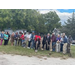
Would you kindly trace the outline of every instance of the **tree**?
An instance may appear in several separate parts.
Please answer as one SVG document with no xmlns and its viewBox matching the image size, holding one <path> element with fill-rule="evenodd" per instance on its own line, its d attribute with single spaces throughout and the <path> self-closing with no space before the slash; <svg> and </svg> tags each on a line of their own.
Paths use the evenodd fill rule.
<svg viewBox="0 0 75 75">
<path fill-rule="evenodd" d="M 50 11 L 49 13 L 45 14 L 44 18 L 46 19 L 46 25 L 49 33 L 51 31 L 52 32 L 54 28 L 60 28 L 61 26 L 60 18 L 59 17 L 56 13 L 54 10 L 54 12 Z"/>
<path fill-rule="evenodd" d="M 66 23 L 65 21 L 65 27 L 64 25 L 61 29 L 61 32 L 65 32 L 67 36 L 71 35 L 74 40 L 75 38 L 75 13 L 73 11 L 72 17 L 69 17 L 67 21 Z"/>
</svg>

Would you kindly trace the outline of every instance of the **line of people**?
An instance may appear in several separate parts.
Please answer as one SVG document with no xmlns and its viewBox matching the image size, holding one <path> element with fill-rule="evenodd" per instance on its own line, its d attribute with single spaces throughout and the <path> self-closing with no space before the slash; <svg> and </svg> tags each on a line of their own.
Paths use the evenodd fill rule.
<svg viewBox="0 0 75 75">
<path fill-rule="evenodd" d="M 48 34 L 43 36 L 42 38 L 39 33 L 38 35 L 37 33 L 37 36 L 34 32 L 34 30 L 32 33 L 28 32 L 28 35 L 25 31 L 24 33 L 20 32 L 19 33 L 17 32 L 15 33 L 13 32 L 10 37 L 10 34 L 7 32 L 4 33 L 2 30 L 0 41 L 0 44 L 1 46 L 4 39 L 4 45 L 8 45 L 9 38 L 12 46 L 14 45 L 15 46 L 21 46 L 25 48 L 31 49 L 35 49 L 35 53 L 36 52 L 40 49 L 41 50 L 47 50 L 59 52 L 63 52 L 64 54 L 69 53 L 70 53 L 70 44 L 72 43 L 72 39 L 71 34 L 67 39 L 67 36 L 66 36 L 64 32 L 61 36 L 58 34 L 57 38 L 53 32 L 51 36 L 48 32 Z"/>
</svg>

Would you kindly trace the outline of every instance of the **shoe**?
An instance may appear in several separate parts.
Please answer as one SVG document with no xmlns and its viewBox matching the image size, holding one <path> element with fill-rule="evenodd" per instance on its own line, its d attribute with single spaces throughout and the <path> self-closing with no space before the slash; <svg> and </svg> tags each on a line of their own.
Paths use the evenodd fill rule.
<svg viewBox="0 0 75 75">
<path fill-rule="evenodd" d="M 36 53 L 38 50 L 35 50 Z"/>
<path fill-rule="evenodd" d="M 42 48 L 41 50 L 43 50 Z"/>
<path fill-rule="evenodd" d="M 30 49 L 30 47 L 26 47 L 29 49 Z"/>
</svg>

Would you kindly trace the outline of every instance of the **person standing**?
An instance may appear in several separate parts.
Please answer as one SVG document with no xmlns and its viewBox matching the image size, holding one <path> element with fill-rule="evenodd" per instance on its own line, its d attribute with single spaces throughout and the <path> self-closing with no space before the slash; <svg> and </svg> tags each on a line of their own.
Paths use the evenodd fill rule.
<svg viewBox="0 0 75 75">
<path fill-rule="evenodd" d="M 65 33 L 63 33 L 63 44 L 64 42 L 63 47 L 63 54 L 66 54 L 67 52 L 67 39 L 65 35 Z"/>
<path fill-rule="evenodd" d="M 34 47 L 34 41 L 35 35 L 34 30 L 31 35 L 31 49 L 35 48 Z"/>
<path fill-rule="evenodd" d="M 24 34 L 23 32 L 20 38 L 22 39 L 22 47 L 25 47 L 23 46 L 24 40 Z"/>
<path fill-rule="evenodd" d="M 56 37 L 54 33 L 52 33 L 52 39 L 51 37 L 52 47 L 52 51 L 55 51 L 56 47 Z"/>
<path fill-rule="evenodd" d="M 58 35 L 58 36 L 56 40 L 57 41 L 56 44 L 56 52 L 60 52 L 60 46 L 61 38 L 59 34 Z"/>
<path fill-rule="evenodd" d="M 46 50 L 50 50 L 50 46 L 51 38 L 49 32 L 46 38 Z"/>
<path fill-rule="evenodd" d="M 1 35 L 0 44 L 1 46 L 4 38 L 4 32 L 2 30 Z"/>
<path fill-rule="evenodd" d="M 60 48 L 60 52 L 63 52 L 63 46 L 64 42 L 63 41 L 63 35 L 61 35 L 61 39 Z"/>
<path fill-rule="evenodd" d="M 70 34 L 67 41 L 67 53 L 70 53 L 70 49 L 71 51 L 70 46 L 71 44 L 73 39 L 72 38 Z"/>
<path fill-rule="evenodd" d="M 4 37 L 4 45 L 7 45 L 8 43 L 8 36 L 7 32 L 5 32 Z"/>
<path fill-rule="evenodd" d="M 9 31 L 8 33 L 7 31 L 8 39 L 7 44 L 8 44 L 10 37 Z"/>
<path fill-rule="evenodd" d="M 14 36 L 14 46 L 17 46 L 18 38 L 19 36 L 17 31 Z"/>
<path fill-rule="evenodd" d="M 42 43 L 43 44 L 42 48 L 44 49 L 42 49 L 43 51 L 46 47 L 46 40 L 47 38 L 46 37 L 48 36 L 44 35 Z"/>
<path fill-rule="evenodd" d="M 21 41 L 22 42 L 21 38 L 20 38 L 21 36 L 21 32 L 19 32 L 18 37 L 18 46 L 21 46 L 22 45 Z"/>
<path fill-rule="evenodd" d="M 28 47 L 26 48 L 30 49 L 31 41 L 31 35 L 29 31 L 27 38 L 28 40 Z"/>
<path fill-rule="evenodd" d="M 14 31 L 11 35 L 11 46 L 13 46 L 14 42 Z"/>
</svg>

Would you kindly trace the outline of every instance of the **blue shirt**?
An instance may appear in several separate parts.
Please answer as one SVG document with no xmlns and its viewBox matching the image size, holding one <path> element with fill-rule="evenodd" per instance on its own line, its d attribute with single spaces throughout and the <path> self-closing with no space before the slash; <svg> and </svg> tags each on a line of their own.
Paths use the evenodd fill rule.
<svg viewBox="0 0 75 75">
<path fill-rule="evenodd" d="M 63 39 L 64 44 L 65 43 L 67 43 L 67 38 L 65 36 Z"/>
<path fill-rule="evenodd" d="M 1 34 L 1 38 L 3 39 L 4 38 L 4 34 L 2 32 Z"/>
</svg>

